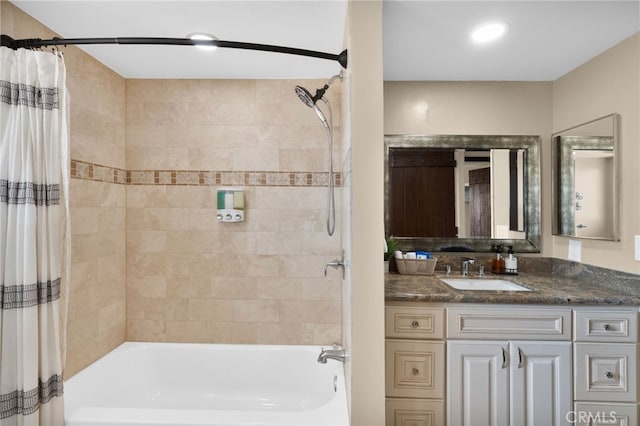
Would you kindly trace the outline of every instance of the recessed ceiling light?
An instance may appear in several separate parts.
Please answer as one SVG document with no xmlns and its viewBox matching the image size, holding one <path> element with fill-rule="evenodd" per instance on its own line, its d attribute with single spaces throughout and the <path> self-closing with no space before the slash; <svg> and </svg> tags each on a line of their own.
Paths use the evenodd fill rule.
<svg viewBox="0 0 640 426">
<path fill-rule="evenodd" d="M 187 35 L 187 38 L 189 38 L 192 40 L 219 40 L 218 38 L 210 34 L 206 33 L 191 33 Z M 213 45 L 196 45 L 197 48 L 204 50 L 213 50 L 217 48 L 217 46 Z"/>
<path fill-rule="evenodd" d="M 475 43 L 480 44 L 490 42 L 496 40 L 504 35 L 507 29 L 507 24 L 500 22 L 489 22 L 481 25 L 474 30 L 471 34 L 471 40 Z"/>
</svg>

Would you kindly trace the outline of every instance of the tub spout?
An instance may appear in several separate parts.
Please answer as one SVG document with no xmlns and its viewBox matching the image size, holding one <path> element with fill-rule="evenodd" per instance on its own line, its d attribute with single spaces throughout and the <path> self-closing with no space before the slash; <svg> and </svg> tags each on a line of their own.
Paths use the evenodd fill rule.
<svg viewBox="0 0 640 426">
<path fill-rule="evenodd" d="M 323 349 L 319 355 L 317 361 L 326 365 L 327 359 L 333 359 L 341 362 L 345 362 L 346 355 L 344 349 L 338 349 L 337 350 L 335 346 L 334 349 Z"/>
</svg>

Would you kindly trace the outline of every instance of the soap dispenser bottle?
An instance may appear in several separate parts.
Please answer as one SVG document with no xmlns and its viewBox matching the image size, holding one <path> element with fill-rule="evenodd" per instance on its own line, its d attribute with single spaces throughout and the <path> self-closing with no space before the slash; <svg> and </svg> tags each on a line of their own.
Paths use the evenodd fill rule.
<svg viewBox="0 0 640 426">
<path fill-rule="evenodd" d="M 505 270 L 505 261 L 501 254 L 502 252 L 503 246 L 501 245 L 496 245 L 495 248 L 496 257 L 492 260 L 492 273 L 497 274 L 504 274 Z"/>
<path fill-rule="evenodd" d="M 511 275 L 517 275 L 517 259 L 513 254 L 513 246 L 509 246 L 508 251 L 508 255 L 506 259 L 505 260 L 505 273 Z"/>
</svg>

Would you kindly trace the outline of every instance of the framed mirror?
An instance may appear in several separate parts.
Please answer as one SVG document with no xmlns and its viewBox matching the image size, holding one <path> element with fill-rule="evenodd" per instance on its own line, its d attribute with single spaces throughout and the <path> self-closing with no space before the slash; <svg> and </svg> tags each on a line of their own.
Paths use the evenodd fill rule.
<svg viewBox="0 0 640 426">
<path fill-rule="evenodd" d="M 578 238 L 619 241 L 618 206 L 618 138 L 620 115 L 612 114 L 573 127 L 554 134 L 552 144 L 553 174 L 552 178 L 553 198 L 553 234 Z"/>
<path fill-rule="evenodd" d="M 402 250 L 426 250 L 434 252 L 491 252 L 494 245 L 513 246 L 515 252 L 540 252 L 540 138 L 535 136 L 433 135 L 384 135 L 385 234 L 397 240 Z"/>
</svg>

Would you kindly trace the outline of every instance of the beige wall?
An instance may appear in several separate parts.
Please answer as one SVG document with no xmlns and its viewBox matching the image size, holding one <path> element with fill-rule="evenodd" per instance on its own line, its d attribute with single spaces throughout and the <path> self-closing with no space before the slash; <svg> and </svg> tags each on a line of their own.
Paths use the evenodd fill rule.
<svg viewBox="0 0 640 426">
<path fill-rule="evenodd" d="M 351 325 L 350 347 L 351 399 L 351 424 L 359 426 L 383 425 L 385 416 L 384 353 L 384 280 L 382 256 L 384 239 L 382 186 L 383 182 L 383 151 L 381 147 L 383 142 L 382 33 L 382 1 L 367 1 L 351 0 L 348 9 L 349 32 L 347 36 L 349 49 L 349 112 L 351 127 L 351 174 L 350 179 L 351 203 L 351 252 L 348 259 L 351 284 L 350 317 Z"/>
<path fill-rule="evenodd" d="M 66 377 L 70 376 L 125 340 L 125 185 L 101 182 L 97 172 L 95 177 L 71 180 L 70 192 L 72 247 L 72 265 L 68 316 Z M 63 49 L 67 70 L 67 85 L 70 95 L 70 115 L 71 159 L 83 161 L 85 166 L 93 168 L 93 163 L 119 168 L 124 167 L 125 150 L 124 129 L 125 115 L 124 102 L 125 80 L 75 47 Z M 7 1 L 0 2 L 2 33 L 17 38 L 41 37 L 48 38 L 56 35 Z"/>
<path fill-rule="evenodd" d="M 325 228 L 327 191 L 328 147 L 325 130 L 313 112 L 298 100 L 293 89 L 297 83 L 313 91 L 325 81 L 259 80 L 127 80 L 126 100 L 127 116 L 127 168 L 131 174 L 131 185 L 127 185 L 127 340 L 283 344 L 329 344 L 341 341 L 341 275 L 332 269 L 324 277 L 324 264 L 340 254 L 340 223 L 334 236 L 328 236 Z M 216 218 L 216 189 L 221 186 L 239 187 L 245 189 L 246 219 L 243 223 L 221 223 Z M 340 171 L 340 82 L 336 81 L 328 94 L 336 117 L 334 144 L 335 171 Z M 163 177 L 175 172 L 174 183 L 164 184 Z M 201 173 L 193 179 L 189 181 L 189 172 Z M 340 203 L 340 188 L 336 189 L 336 201 Z"/>
<path fill-rule="evenodd" d="M 550 151 L 552 87 L 552 82 L 384 82 L 384 134 L 464 134 L 487 135 L 533 135 L 541 137 L 541 164 L 542 242 L 541 249 L 542 255 L 550 256 L 552 251 L 550 234 L 551 224 L 551 206 L 550 186 L 551 164 Z"/>
<path fill-rule="evenodd" d="M 640 262 L 634 261 L 634 235 L 640 235 L 640 194 L 637 190 L 640 186 L 640 143 L 640 32 L 636 34 L 553 82 L 553 131 L 556 132 L 605 115 L 616 113 L 621 115 L 619 155 L 620 155 L 620 238 L 619 242 L 587 240 L 582 240 L 582 262 L 634 273 L 640 273 Z M 569 238 L 553 237 L 552 257 L 567 259 Z"/>
</svg>

